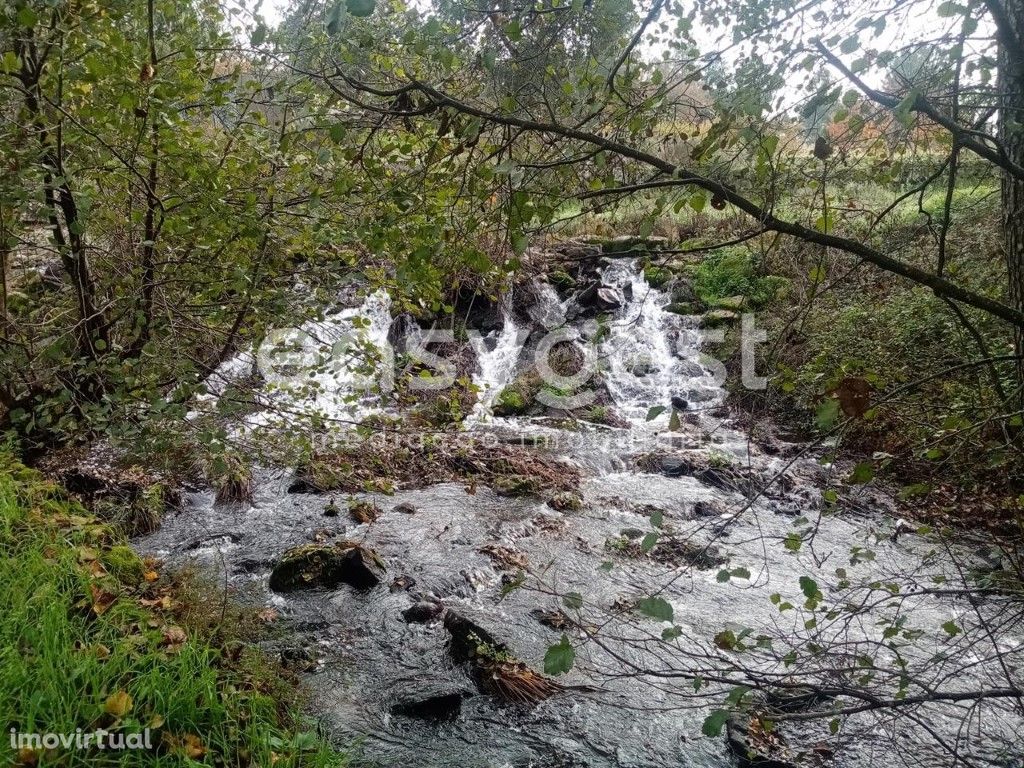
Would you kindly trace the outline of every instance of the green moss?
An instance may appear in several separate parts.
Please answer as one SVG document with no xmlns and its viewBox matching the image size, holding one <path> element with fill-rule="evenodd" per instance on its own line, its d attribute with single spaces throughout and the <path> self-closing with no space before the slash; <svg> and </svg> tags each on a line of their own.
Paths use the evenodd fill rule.
<svg viewBox="0 0 1024 768">
<path fill-rule="evenodd" d="M 729 246 L 710 252 L 693 270 L 693 284 L 698 297 L 709 306 L 717 306 L 720 301 L 739 296 L 745 297 L 750 308 L 762 306 L 773 300 L 781 287 L 787 281 L 777 276 L 764 276 L 759 274 L 753 255 L 745 246 Z"/>
<path fill-rule="evenodd" d="M 498 475 L 491 480 L 490 484 L 494 491 L 500 495 L 514 497 L 522 497 L 538 494 L 542 489 L 542 485 L 538 479 L 523 475 Z"/>
<path fill-rule="evenodd" d="M 494 409 L 495 415 L 510 415 L 521 414 L 525 409 L 526 405 L 523 396 L 518 390 L 511 386 L 502 390 L 497 399 Z"/>
<path fill-rule="evenodd" d="M 548 273 L 548 281 L 555 287 L 564 290 L 570 290 L 576 286 L 576 280 L 563 270 L 554 270 Z"/>
<path fill-rule="evenodd" d="M 101 561 L 107 571 L 125 586 L 136 586 L 144 580 L 145 568 L 143 561 L 130 546 L 122 545 L 117 545 L 112 547 L 103 554 Z"/>
<path fill-rule="evenodd" d="M 650 265 L 644 268 L 644 275 L 645 279 L 650 286 L 656 289 L 661 289 L 672 279 L 673 275 L 671 271 L 666 268 L 654 265 Z"/>
</svg>

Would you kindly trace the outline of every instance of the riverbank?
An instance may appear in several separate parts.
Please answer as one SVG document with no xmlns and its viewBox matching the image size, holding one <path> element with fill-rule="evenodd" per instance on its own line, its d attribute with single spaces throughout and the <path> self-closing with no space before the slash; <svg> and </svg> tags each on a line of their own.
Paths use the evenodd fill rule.
<svg viewBox="0 0 1024 768">
<path fill-rule="evenodd" d="M 342 767 L 348 759 L 331 748 L 299 714 L 300 695 L 293 678 L 253 646 L 270 614 L 257 615 L 236 607 L 227 595 L 215 594 L 195 578 L 162 571 L 158 563 L 140 559 L 116 530 L 97 520 L 56 486 L 0 451 L 0 648 L 0 722 L 4 729 L 0 757 L 6 765 L 160 766 L 185 764 Z"/>
</svg>

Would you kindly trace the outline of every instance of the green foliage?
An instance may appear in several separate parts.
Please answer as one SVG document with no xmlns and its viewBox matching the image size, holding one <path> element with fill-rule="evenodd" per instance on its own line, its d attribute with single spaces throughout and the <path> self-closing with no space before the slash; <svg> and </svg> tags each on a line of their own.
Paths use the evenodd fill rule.
<svg viewBox="0 0 1024 768">
<path fill-rule="evenodd" d="M 260 763 L 290 766 L 341 766 L 348 762 L 314 734 L 306 732 L 295 715 L 295 692 L 281 682 L 280 673 L 253 649 L 236 656 L 198 631 L 183 631 L 173 610 L 147 607 L 142 561 L 108 528 L 96 522 L 79 506 L 62 500 L 56 489 L 12 462 L 7 454 L 0 453 L 0 640 L 5 648 L 25 648 L 32 652 L 0 654 L 0 718 L 20 731 L 31 733 L 72 733 L 102 722 L 111 731 L 130 735 L 150 726 L 152 743 L 166 747 L 158 750 L 90 751 L 89 765 L 152 766 L 209 763 L 235 764 L 243 754 Z M 8 739 L 0 741 L 0 755 L 13 762 Z M 222 640 L 230 628 L 217 626 Z"/>
<path fill-rule="evenodd" d="M 544 658 L 544 670 L 546 674 L 553 675 L 558 675 L 566 673 L 572 669 L 575 659 L 575 652 L 570 643 L 567 636 L 563 634 L 559 643 L 551 646 L 547 649 Z"/>
<path fill-rule="evenodd" d="M 752 253 L 745 246 L 731 246 L 717 249 L 707 254 L 693 271 L 693 283 L 695 291 L 703 302 L 713 305 L 722 300 L 736 296 L 745 296 L 752 307 L 761 306 L 773 300 L 784 280 L 778 277 L 760 275 Z"/>
</svg>

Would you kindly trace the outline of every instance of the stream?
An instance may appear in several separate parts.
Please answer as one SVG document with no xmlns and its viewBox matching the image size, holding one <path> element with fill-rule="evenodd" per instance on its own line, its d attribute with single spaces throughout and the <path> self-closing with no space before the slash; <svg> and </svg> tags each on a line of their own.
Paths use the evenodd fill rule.
<svg viewBox="0 0 1024 768">
<path fill-rule="evenodd" d="M 384 513 L 369 525 L 323 514 L 332 498 L 344 509 L 348 493 L 289 493 L 292 471 L 260 469 L 251 503 L 217 504 L 212 490 L 195 490 L 158 531 L 135 541 L 138 548 L 176 565 L 194 562 L 220 573 L 254 603 L 276 609 L 288 635 L 270 648 L 301 665 L 316 718 L 339 745 L 358 743 L 365 765 L 485 768 L 736 766 L 724 738 L 701 735 L 702 722 L 730 689 L 711 685 L 699 692 L 684 673 L 716 667 L 731 672 L 729 653 L 712 640 L 725 629 L 790 634 L 804 647 L 815 631 L 851 642 L 878 637 L 887 604 L 852 621 L 807 629 L 802 576 L 842 593 L 840 567 L 853 585 L 899 582 L 902 615 L 923 633 L 909 656 L 945 687 L 1005 686 L 1007 673 L 1021 680 L 1022 636 L 1009 621 L 1002 635 L 965 647 L 971 661 L 956 668 L 939 651 L 967 639 L 950 638 L 941 626 L 1008 610 L 998 597 L 981 604 L 915 588 L 963 583 L 962 559 L 939 552 L 932 537 L 910 530 L 899 536 L 891 503 L 870 485 L 843 488 L 841 511 L 831 515 L 821 499 L 849 470 L 821 461 L 828 448 L 774 440 L 770 446 L 752 444 L 722 408 L 726 394 L 703 353 L 699 319 L 666 312 L 671 297 L 649 285 L 635 260 L 607 263 L 600 279 L 623 299 L 597 335 L 593 318 L 575 313 L 572 299 L 541 283 L 529 314 L 503 302 L 501 328 L 474 337 L 479 398 L 464 426 L 466 439 L 532 445 L 583 471 L 581 511 L 557 511 L 542 498 L 499 496 L 488 487 L 449 482 L 386 494 L 354 494 L 375 501 Z M 848 716 L 839 735 L 831 735 L 827 719 L 786 724 L 784 731 L 792 747 L 788 764 L 852 766 L 953 765 L 950 743 L 975 765 L 1020 766 L 1022 721 L 1009 705 L 953 717 L 947 708 L 926 705 L 913 711 L 926 726 L 869 711 Z M 539 328 L 562 333 L 590 349 L 615 412 L 629 427 L 582 423 L 571 428 L 548 416 L 493 416 L 495 400 L 528 361 L 524 336 Z M 444 622 L 407 623 L 402 612 L 426 597 L 486 628 L 534 670 L 543 670 L 546 650 L 565 635 L 576 650 L 575 666 L 557 681 L 573 687 L 532 707 L 507 704 L 477 689 L 469 673 L 448 654 Z M 267 579 L 276 560 L 291 546 L 345 538 L 377 551 L 388 571 L 378 587 L 273 593 Z M 386 295 L 375 294 L 304 329 L 321 344 L 353 337 L 382 347 L 392 320 Z M 325 378 L 318 396 L 300 401 L 304 407 L 356 419 L 380 409 L 373 396 L 353 398 L 358 376 L 345 373 Z M 721 475 L 680 471 L 677 456 L 694 456 L 709 467 L 740 467 L 748 478 L 784 478 L 757 494 L 750 484 L 714 481 Z M 671 624 L 641 615 L 630 607 L 656 593 L 674 609 Z M 481 550 L 492 544 L 529 563 L 529 579 L 515 585 L 516 570 Z M 248 353 L 221 367 L 223 381 L 251 372 L 255 357 Z M 574 617 L 565 628 L 538 621 L 538 611 L 561 611 Z M 426 717 L 412 706 L 427 699 L 456 704 Z M 248 427 L 277 419 L 267 410 L 247 415 Z M 671 431 L 673 396 L 688 401 Z M 660 538 L 650 553 L 637 550 L 651 531 Z M 762 661 L 773 675 L 803 672 Z M 812 529 L 798 552 L 784 544 Z M 663 642 L 662 631 L 672 626 L 678 636 Z M 781 613 L 783 601 L 798 607 Z"/>
</svg>

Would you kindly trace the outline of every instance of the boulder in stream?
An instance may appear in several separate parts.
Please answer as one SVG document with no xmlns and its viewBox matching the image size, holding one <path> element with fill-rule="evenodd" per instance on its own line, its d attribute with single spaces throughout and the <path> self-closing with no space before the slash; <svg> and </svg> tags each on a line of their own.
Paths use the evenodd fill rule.
<svg viewBox="0 0 1024 768">
<path fill-rule="evenodd" d="M 407 698 L 398 702 L 391 707 L 391 714 L 399 716 L 435 721 L 452 720 L 460 714 L 463 700 L 469 696 L 472 692 L 461 689 L 443 690 L 421 696 L 415 696 Z"/>
<path fill-rule="evenodd" d="M 361 590 L 370 589 L 381 581 L 385 568 L 379 557 L 374 551 L 353 542 L 343 541 L 332 545 L 309 544 L 288 550 L 274 567 L 270 577 L 270 589 L 276 592 L 290 592 L 305 589 L 332 589 L 344 583 Z"/>
<path fill-rule="evenodd" d="M 439 603 L 425 600 L 416 603 L 403 611 L 402 616 L 406 623 L 431 623 L 441 616 L 444 610 L 444 606 Z"/>
</svg>

